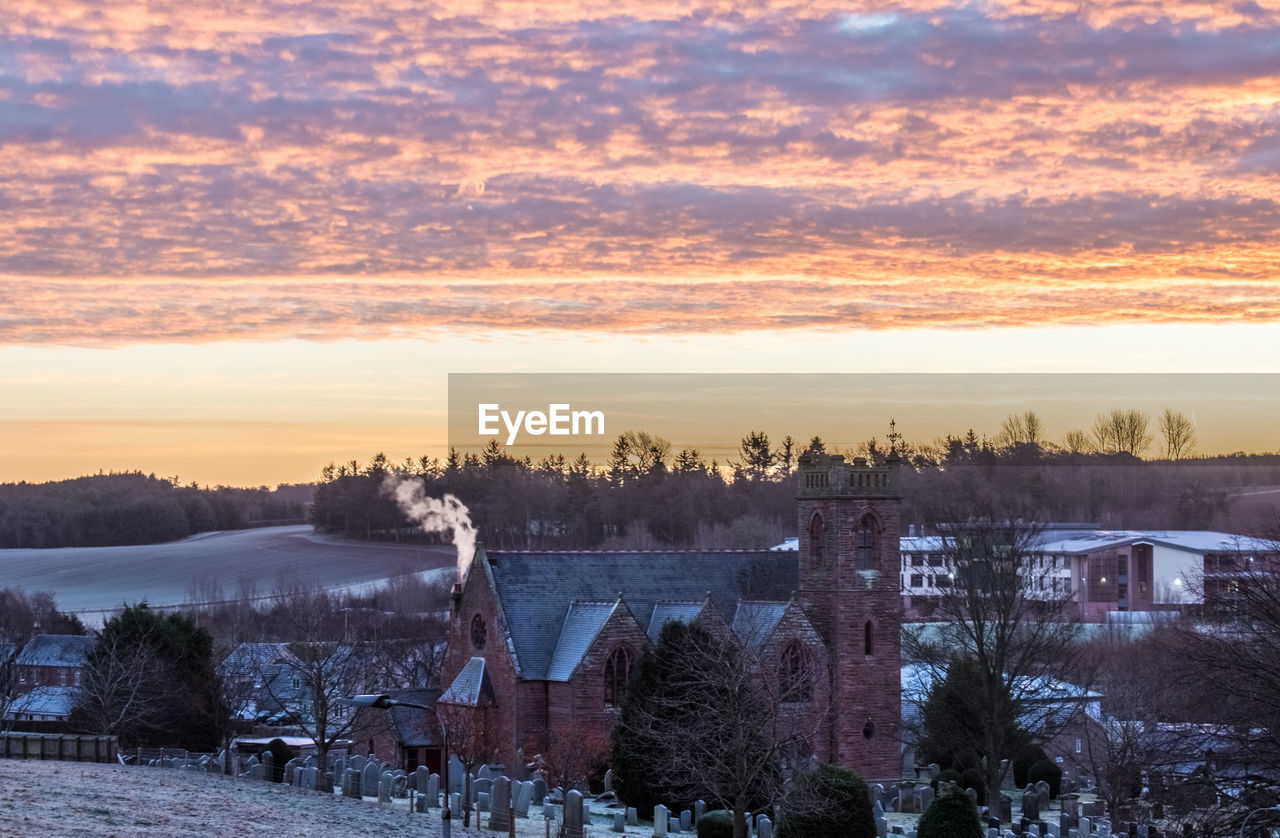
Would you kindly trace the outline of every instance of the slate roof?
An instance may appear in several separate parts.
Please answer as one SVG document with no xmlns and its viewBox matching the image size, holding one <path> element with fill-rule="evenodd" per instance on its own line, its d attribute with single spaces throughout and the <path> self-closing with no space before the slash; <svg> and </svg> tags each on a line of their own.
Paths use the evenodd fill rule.
<svg viewBox="0 0 1280 838">
<path fill-rule="evenodd" d="M 740 598 L 788 600 L 798 585 L 798 569 L 794 555 L 764 550 L 756 551 L 660 551 L 531 553 L 510 551 L 488 551 L 481 557 L 496 586 L 520 676 L 532 680 L 547 680 L 571 602 L 613 600 L 619 593 L 641 626 L 650 625 L 657 603 L 675 600 L 703 600 L 709 591 L 714 604 L 724 615 L 733 613 Z"/>
<path fill-rule="evenodd" d="M 434 709 L 428 710 L 413 707 L 393 706 L 386 711 L 392 728 L 399 743 L 406 747 L 431 747 L 441 743 L 442 737 Z M 396 700 L 425 705 L 433 708 L 441 694 L 439 690 L 400 690 L 389 693 L 390 697 Z"/>
<path fill-rule="evenodd" d="M 547 675 L 547 680 L 567 682 L 598 635 L 620 604 L 616 600 L 612 602 L 588 602 L 576 601 L 570 605 L 568 613 L 565 618 Z"/>
<path fill-rule="evenodd" d="M 783 617 L 788 606 L 786 602 L 742 601 L 739 605 L 731 627 L 734 634 L 747 648 L 755 650 L 764 644 L 772 634 Z"/>
<path fill-rule="evenodd" d="M 655 643 L 659 640 L 662 628 L 667 622 L 673 621 L 688 625 L 693 622 L 703 611 L 706 598 L 696 601 L 669 601 L 656 603 L 648 625 L 647 634 L 650 640 Z"/>
<path fill-rule="evenodd" d="M 48 687 L 38 687 L 13 699 L 5 715 L 15 719 L 27 714 L 55 715 L 65 717 L 69 716 L 74 705 L 78 688 L 72 687 L 52 686 Z"/>
<path fill-rule="evenodd" d="M 24 666 L 81 667 L 85 664 L 87 655 L 93 645 L 93 638 L 79 635 L 37 635 L 29 641 L 18 656 L 15 663 Z"/>
<path fill-rule="evenodd" d="M 437 699 L 438 703 L 475 707 L 482 696 L 493 697 L 493 689 L 486 667 L 486 660 L 481 657 L 472 657 L 455 678 L 448 688 Z"/>
</svg>

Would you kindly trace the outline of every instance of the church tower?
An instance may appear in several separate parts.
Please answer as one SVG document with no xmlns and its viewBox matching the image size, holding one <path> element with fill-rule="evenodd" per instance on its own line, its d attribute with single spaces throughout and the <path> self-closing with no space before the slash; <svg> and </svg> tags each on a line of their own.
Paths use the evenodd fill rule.
<svg viewBox="0 0 1280 838">
<path fill-rule="evenodd" d="M 820 757 L 851 769 L 868 781 L 898 780 L 903 772 L 900 753 L 901 691 L 900 684 L 902 607 L 899 534 L 901 495 L 898 483 L 899 459 L 892 451 L 883 466 L 872 466 L 861 456 L 848 463 L 839 455 L 809 454 L 799 457 L 798 488 L 799 542 L 799 599 L 814 626 L 829 646 L 832 708 L 831 741 L 815 748 Z"/>
</svg>

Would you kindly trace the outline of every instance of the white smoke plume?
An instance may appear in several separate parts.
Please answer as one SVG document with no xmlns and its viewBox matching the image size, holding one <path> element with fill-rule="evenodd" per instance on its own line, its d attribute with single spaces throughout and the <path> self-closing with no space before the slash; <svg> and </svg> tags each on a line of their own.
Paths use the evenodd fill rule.
<svg viewBox="0 0 1280 838">
<path fill-rule="evenodd" d="M 426 532 L 440 532 L 451 531 L 453 543 L 457 551 L 457 580 L 460 585 L 464 583 L 475 552 L 476 533 L 467 508 L 456 496 L 446 493 L 441 500 L 427 496 L 422 481 L 414 478 L 387 475 L 381 491 L 394 497 L 403 513 L 417 524 Z"/>
</svg>

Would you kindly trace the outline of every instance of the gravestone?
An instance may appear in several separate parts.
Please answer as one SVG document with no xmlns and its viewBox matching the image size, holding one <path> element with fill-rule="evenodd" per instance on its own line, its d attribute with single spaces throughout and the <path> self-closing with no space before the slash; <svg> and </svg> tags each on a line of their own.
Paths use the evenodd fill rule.
<svg viewBox="0 0 1280 838">
<path fill-rule="evenodd" d="M 625 813 L 625 821 L 628 826 L 637 826 L 639 822 L 638 819 L 638 813 L 635 807 L 627 807 Z"/>
<path fill-rule="evenodd" d="M 489 828 L 495 830 L 506 830 L 510 821 L 508 811 L 512 803 L 512 782 L 507 776 L 502 776 L 493 781 L 490 808 Z"/>
<path fill-rule="evenodd" d="M 930 763 L 926 769 L 926 776 L 930 782 L 938 777 L 941 771 L 939 763 Z"/>
<path fill-rule="evenodd" d="M 393 785 L 394 779 L 392 773 L 384 771 L 379 777 L 378 786 L 378 803 L 390 803 L 393 795 Z"/>
<path fill-rule="evenodd" d="M 1058 826 L 1059 824 L 1059 834 L 1064 835 L 1072 829 L 1074 825 L 1074 820 L 1070 815 L 1065 812 L 1060 812 Z"/>
<path fill-rule="evenodd" d="M 342 795 L 346 797 L 361 798 L 361 787 L 362 775 L 360 771 L 354 768 L 348 768 L 343 772 L 341 783 L 342 791 Z"/>
<path fill-rule="evenodd" d="M 491 798 L 494 781 L 490 778 L 477 777 L 472 784 L 472 798 L 473 802 L 478 801 L 479 795 L 486 794 Z"/>
<path fill-rule="evenodd" d="M 882 816 L 877 816 L 874 820 L 875 822 L 877 838 L 887 838 L 888 834 L 888 825 L 886 819 Z"/>
<path fill-rule="evenodd" d="M 1085 838 L 1089 838 L 1092 834 L 1092 821 L 1089 817 L 1081 816 L 1078 823 L 1078 828 L 1081 834 Z"/>
<path fill-rule="evenodd" d="M 771 820 L 766 816 L 761 816 L 757 821 L 757 838 L 773 838 L 773 825 Z"/>
<path fill-rule="evenodd" d="M 547 785 L 546 780 L 540 776 L 533 780 L 532 804 L 537 805 L 541 805 L 546 797 Z"/>
<path fill-rule="evenodd" d="M 445 791 L 447 793 L 462 792 L 465 784 L 466 772 L 461 762 L 456 755 L 450 755 L 448 762 L 448 769 L 447 773 L 448 787 Z"/>
<path fill-rule="evenodd" d="M 986 838 L 999 838 L 999 829 L 993 829 L 989 827 L 986 831 Z"/>
<path fill-rule="evenodd" d="M 490 800 L 491 796 L 489 792 L 481 792 L 477 795 L 477 799 L 475 802 L 475 808 L 477 812 L 485 812 L 490 811 Z"/>
<path fill-rule="evenodd" d="M 1000 795 L 1000 821 L 1005 822 L 1012 823 L 1013 819 L 1012 814 L 1012 799 L 1006 795 Z"/>
<path fill-rule="evenodd" d="M 603 792 L 608 793 L 614 791 L 613 780 L 614 774 L 612 768 L 610 768 L 605 773 L 603 781 Z"/>
<path fill-rule="evenodd" d="M 513 798 L 512 807 L 517 817 L 527 818 L 532 799 L 532 790 L 533 786 L 532 781 L 524 781 L 513 784 Z"/>
<path fill-rule="evenodd" d="M 313 766 L 305 766 L 302 770 L 303 777 L 302 788 L 313 791 L 318 790 L 318 785 L 320 774 L 319 769 Z"/>
<path fill-rule="evenodd" d="M 487 764 L 480 767 L 476 773 L 476 779 L 490 780 L 494 779 L 492 770 Z"/>
<path fill-rule="evenodd" d="M 565 838 L 584 838 L 584 818 L 583 795 L 575 789 L 567 792 L 565 796 L 564 811 L 564 832 Z"/>
<path fill-rule="evenodd" d="M 363 796 L 372 796 L 377 794 L 378 786 L 381 775 L 380 767 L 377 763 L 367 760 L 362 770 L 361 783 L 361 788 Z"/>
<path fill-rule="evenodd" d="M 428 813 L 430 810 L 429 799 L 427 795 L 423 793 L 418 793 L 414 799 L 414 810 L 419 813 Z"/>
<path fill-rule="evenodd" d="M 695 802 L 693 819 L 695 824 L 699 821 L 706 812 L 707 803 L 703 800 L 700 799 Z"/>
<path fill-rule="evenodd" d="M 915 787 L 914 783 L 908 782 L 899 783 L 898 792 L 898 804 L 897 811 L 901 813 L 910 813 L 914 811 L 915 799 Z"/>
<path fill-rule="evenodd" d="M 358 771 L 363 771 L 366 761 L 366 757 L 359 755 L 354 755 L 348 758 L 347 767 L 352 768 Z"/>
<path fill-rule="evenodd" d="M 262 780 L 266 774 L 267 767 L 262 764 L 255 764 L 250 767 L 249 774 L 251 779 Z"/>
<path fill-rule="evenodd" d="M 613 817 L 612 831 L 615 833 L 625 833 L 626 830 L 625 817 L 624 813 L 620 811 L 615 811 L 612 813 Z"/>
<path fill-rule="evenodd" d="M 659 804 L 654 807 L 654 814 L 653 819 L 654 825 L 654 829 L 653 833 L 656 838 L 660 838 L 667 835 L 669 822 L 669 812 L 665 805 Z"/>
<path fill-rule="evenodd" d="M 1036 783 L 1036 789 L 1039 796 L 1040 808 L 1041 811 L 1047 811 L 1051 799 L 1050 792 L 1051 792 L 1049 784 L 1045 781 L 1041 780 Z"/>
<path fill-rule="evenodd" d="M 916 797 L 917 812 L 924 813 L 928 807 L 932 802 L 934 798 L 934 792 L 931 786 L 924 786 L 917 790 Z"/>
<path fill-rule="evenodd" d="M 965 790 L 966 795 L 976 806 L 978 799 L 978 794 L 976 789 L 970 787 Z"/>
<path fill-rule="evenodd" d="M 431 772 L 426 767 L 420 765 L 415 770 L 415 783 L 414 787 L 419 795 L 427 795 L 430 783 Z"/>
<path fill-rule="evenodd" d="M 682 832 L 686 832 L 691 828 L 693 821 L 693 813 L 689 810 L 683 810 L 680 814 L 680 829 Z"/>
<path fill-rule="evenodd" d="M 555 805 L 548 800 L 544 800 L 542 805 L 543 809 L 543 814 L 544 820 L 554 820 L 555 816 Z"/>
<path fill-rule="evenodd" d="M 1031 792 L 1027 792 L 1023 794 L 1022 805 L 1022 815 L 1024 819 L 1033 820 L 1037 820 L 1039 816 L 1039 796 Z"/>
<path fill-rule="evenodd" d="M 1059 822 L 1049 822 L 1047 825 L 1047 832 L 1050 838 L 1058 838 L 1062 835 Z"/>
</svg>

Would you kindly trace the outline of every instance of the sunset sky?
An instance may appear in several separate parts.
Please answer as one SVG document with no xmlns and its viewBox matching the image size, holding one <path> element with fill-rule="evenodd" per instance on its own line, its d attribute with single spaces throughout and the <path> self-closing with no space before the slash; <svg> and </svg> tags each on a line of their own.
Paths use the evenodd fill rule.
<svg viewBox="0 0 1280 838">
<path fill-rule="evenodd" d="M 0 14 L 0 483 L 134 468 L 206 483 L 267 484 L 314 479 L 326 461 L 443 452 L 448 372 L 1064 372 L 1280 372 L 1280 2 L 871 2 L 688 2 L 468 3 L 241 0 L 6 0 Z M 1272 420 L 1225 441 L 1225 448 L 1280 450 Z M 898 419 L 903 433 L 922 440 L 960 429 Z M 1046 415 L 1051 437 L 1071 429 Z"/>
</svg>

